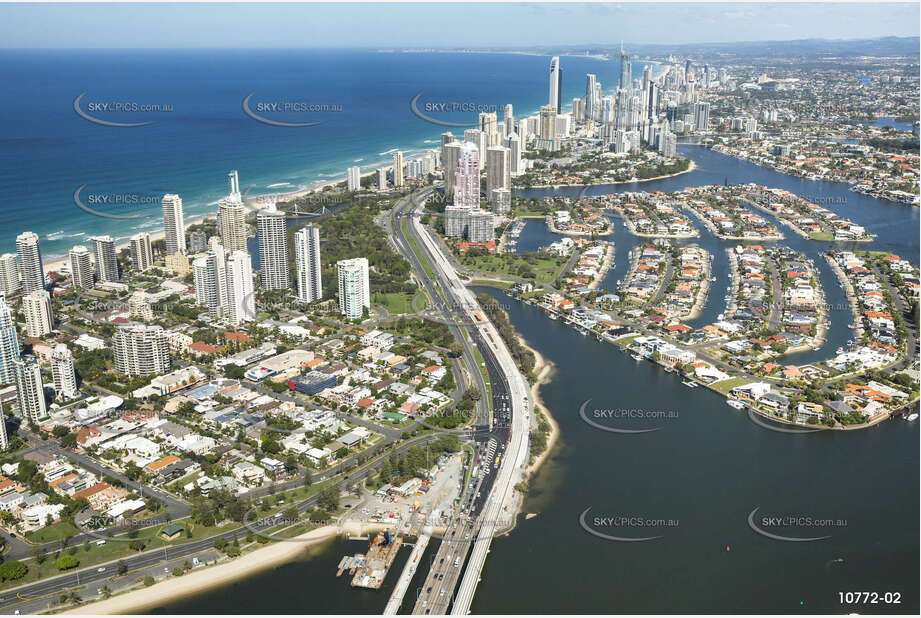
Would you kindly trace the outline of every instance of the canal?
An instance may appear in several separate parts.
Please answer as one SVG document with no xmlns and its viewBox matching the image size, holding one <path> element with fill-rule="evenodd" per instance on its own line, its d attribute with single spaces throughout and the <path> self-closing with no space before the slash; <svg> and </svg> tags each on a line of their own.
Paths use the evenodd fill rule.
<svg viewBox="0 0 921 618">
<path fill-rule="evenodd" d="M 495 289 L 483 289 L 508 310 L 512 324 L 556 369 L 551 381 L 540 388 L 541 397 L 560 427 L 561 437 L 550 459 L 533 480 L 523 513 L 513 534 L 495 540 L 472 606 L 473 613 L 545 614 L 550 613 L 918 613 L 919 423 L 896 419 L 864 431 L 792 435 L 763 429 L 707 389 L 691 389 L 653 363 L 635 361 L 613 346 L 585 336 Z M 359 542 L 335 540 L 289 563 L 201 595 L 164 604 L 156 613 L 360 613 L 380 613 L 409 552 L 402 552 L 381 591 L 352 590 L 346 578 L 335 579 L 335 568 L 342 554 L 363 551 Z M 670 191 L 697 185 L 752 182 L 785 189 L 839 212 L 879 237 L 866 248 L 891 251 L 918 263 L 919 210 L 854 194 L 844 185 L 799 180 L 693 145 L 681 145 L 681 152 L 695 159 L 697 170 L 678 177 L 638 184 L 589 187 L 587 195 L 629 191 Z M 820 255 L 830 244 L 801 239 L 782 226 L 786 244 L 814 259 L 830 306 L 846 306 L 842 289 Z M 728 270 L 724 246 L 692 218 L 702 235 L 695 241 L 714 255 L 715 285 L 700 324 L 720 313 Z M 850 313 L 832 311 L 828 342 L 820 351 L 795 356 L 796 364 L 821 359 L 849 338 Z M 626 271 L 626 253 L 637 242 L 614 217 L 617 263 L 603 285 L 611 290 Z M 839 602 L 839 592 L 899 593 L 899 604 L 846 605 Z M 540 219 L 526 226 L 529 247 L 555 241 Z M 580 188 L 518 192 L 521 196 L 578 195 Z M 597 423 L 613 429 L 654 429 L 645 433 L 627 434 L 601 430 L 584 421 L 580 411 Z M 756 532 L 752 527 L 786 538 L 825 538 L 813 541 L 782 541 Z M 411 594 L 401 610 L 411 609 Z M 422 562 L 438 548 L 432 544 Z"/>
</svg>

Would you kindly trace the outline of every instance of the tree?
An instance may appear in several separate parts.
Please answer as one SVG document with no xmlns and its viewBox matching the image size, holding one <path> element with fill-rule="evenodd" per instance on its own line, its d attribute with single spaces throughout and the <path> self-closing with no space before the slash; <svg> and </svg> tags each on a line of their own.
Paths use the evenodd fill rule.
<svg viewBox="0 0 921 618">
<path fill-rule="evenodd" d="M 0 581 L 17 580 L 25 576 L 28 571 L 26 565 L 21 562 L 16 560 L 11 561 L 0 564 Z"/>
<path fill-rule="evenodd" d="M 151 586 L 155 583 L 155 579 L 151 576 L 148 575 L 143 578 L 143 583 L 146 587 L 150 587 Z"/>
<path fill-rule="evenodd" d="M 330 487 L 323 490 L 318 496 L 318 504 L 324 511 L 331 512 L 337 509 L 339 505 L 339 491 L 337 487 Z"/>
<path fill-rule="evenodd" d="M 38 564 L 42 564 L 46 557 L 44 549 L 40 546 L 34 546 L 31 551 L 32 555 Z"/>
<path fill-rule="evenodd" d="M 73 556 L 69 554 L 64 554 L 58 558 L 55 564 L 57 569 L 61 571 L 68 570 L 77 567 L 79 564 L 79 560 Z"/>
<path fill-rule="evenodd" d="M 140 552 L 144 549 L 146 545 L 145 541 L 139 539 L 139 540 L 132 541 L 129 545 L 129 548 L 134 551 Z"/>
<path fill-rule="evenodd" d="M 124 560 L 119 560 L 116 567 L 118 576 L 122 576 L 128 572 L 128 566 Z"/>
</svg>

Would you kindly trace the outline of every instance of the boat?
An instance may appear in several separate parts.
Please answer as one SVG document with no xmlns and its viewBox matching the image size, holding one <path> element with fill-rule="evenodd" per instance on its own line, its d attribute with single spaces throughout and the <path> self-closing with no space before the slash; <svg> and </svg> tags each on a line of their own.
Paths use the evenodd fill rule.
<svg viewBox="0 0 921 618">
<path fill-rule="evenodd" d="M 699 385 L 697 383 L 691 380 L 684 380 L 683 379 L 682 384 L 690 388 L 695 388 Z"/>
<path fill-rule="evenodd" d="M 745 404 L 737 400 L 731 399 L 727 399 L 727 404 L 732 407 L 736 409 L 741 410 L 745 408 Z"/>
<path fill-rule="evenodd" d="M 553 320 L 557 320 L 558 318 L 558 316 L 554 313 L 548 313 L 548 317 Z"/>
<path fill-rule="evenodd" d="M 644 358 L 641 354 L 637 353 L 634 353 L 631 355 L 634 360 L 639 361 L 643 360 Z"/>
<path fill-rule="evenodd" d="M 919 414 L 917 413 L 911 413 L 907 418 L 908 421 L 914 421 L 918 419 Z"/>
</svg>

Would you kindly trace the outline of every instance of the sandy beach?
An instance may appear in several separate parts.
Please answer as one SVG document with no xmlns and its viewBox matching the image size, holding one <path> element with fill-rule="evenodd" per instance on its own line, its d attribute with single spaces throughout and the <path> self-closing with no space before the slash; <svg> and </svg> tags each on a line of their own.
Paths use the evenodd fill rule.
<svg viewBox="0 0 921 618">
<path fill-rule="evenodd" d="M 297 537 L 304 542 L 279 542 L 262 547 L 235 559 L 210 567 L 200 567 L 180 577 L 171 577 L 150 587 L 134 590 L 100 601 L 74 608 L 62 613 L 91 615 L 106 614 L 124 614 L 142 612 L 163 604 L 165 599 L 174 600 L 237 581 L 258 572 L 294 559 L 308 548 L 331 538 L 338 532 L 336 526 L 329 525 L 310 531 Z"/>
<path fill-rule="evenodd" d="M 542 384 L 549 383 L 555 370 L 554 366 L 532 347 L 519 334 L 518 339 L 522 346 L 531 351 L 535 357 L 535 365 L 534 372 L 537 378 L 531 385 L 531 398 L 534 403 L 535 409 L 539 409 L 547 420 L 551 428 L 546 447 L 527 468 L 526 473 L 527 477 L 531 478 L 545 461 L 553 449 L 559 437 L 560 431 L 557 423 L 541 399 L 539 393 L 539 389 Z"/>
</svg>

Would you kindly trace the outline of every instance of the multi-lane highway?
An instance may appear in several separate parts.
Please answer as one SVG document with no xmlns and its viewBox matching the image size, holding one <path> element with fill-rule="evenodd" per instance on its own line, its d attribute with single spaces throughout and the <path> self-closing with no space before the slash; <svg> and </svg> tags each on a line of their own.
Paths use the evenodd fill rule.
<svg viewBox="0 0 921 618">
<path fill-rule="evenodd" d="M 408 260 L 434 305 L 434 311 L 441 314 L 444 321 L 452 335 L 462 346 L 462 357 L 473 384 L 481 394 L 485 395 L 487 391 L 486 383 L 479 369 L 471 343 L 456 321 L 459 309 L 448 294 L 440 295 L 436 286 L 441 285 L 445 291 L 445 283 L 436 271 L 439 280 L 433 281 L 427 276 L 426 271 L 416 255 L 403 229 L 403 221 L 405 217 L 415 218 L 413 212 L 431 193 L 434 190 L 430 188 L 419 193 L 404 197 L 392 208 L 389 222 L 391 235 L 397 250 Z M 489 409 L 481 400 L 477 406 L 477 424 L 489 424 Z M 423 251 L 411 225 L 409 231 L 418 248 Z"/>
<path fill-rule="evenodd" d="M 469 342 L 457 324 L 451 326 L 452 332 L 469 350 L 470 340 L 479 351 L 489 376 L 493 394 L 488 433 L 479 432 L 487 445 L 490 438 L 495 444 L 497 461 L 481 461 L 485 474 L 481 476 L 477 490 L 463 498 L 462 509 L 455 523 L 464 533 L 464 538 L 443 542 L 436 555 L 432 573 L 427 578 L 415 608 L 415 613 L 445 613 L 454 591 L 454 584 L 463 568 L 463 575 L 452 605 L 452 614 L 467 614 L 491 542 L 503 513 L 507 512 L 506 499 L 511 496 L 516 480 L 525 468 L 528 455 L 529 423 L 529 388 L 500 336 L 437 243 L 420 222 L 415 206 L 408 212 L 409 202 L 405 200 L 393 208 L 394 228 L 397 244 L 412 263 L 433 299 L 440 297 L 409 244 L 399 218 L 409 216 L 408 230 L 416 246 L 433 271 L 446 301 L 451 308 L 451 317 L 464 326 L 471 336 Z M 465 560 L 467 549 L 471 545 L 470 558 Z"/>
</svg>

